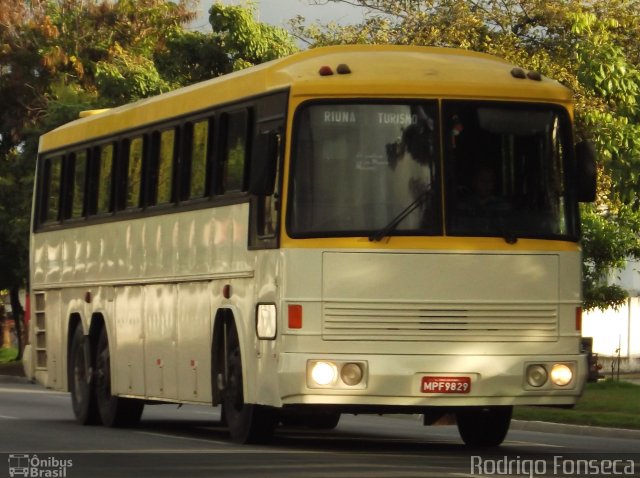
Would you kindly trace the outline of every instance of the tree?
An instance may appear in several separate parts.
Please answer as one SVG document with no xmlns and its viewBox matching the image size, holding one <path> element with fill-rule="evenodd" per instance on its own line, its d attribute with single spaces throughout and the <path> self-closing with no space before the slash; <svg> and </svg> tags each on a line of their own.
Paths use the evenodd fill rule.
<svg viewBox="0 0 640 478">
<path fill-rule="evenodd" d="M 637 232 L 640 221 L 640 112 L 640 20 L 640 3 L 636 0 L 565 0 L 558 2 L 530 0 L 327 0 L 361 6 L 369 11 L 362 24 L 342 26 L 334 24 L 305 26 L 301 18 L 294 19 L 292 27 L 295 34 L 313 46 L 347 43 L 384 43 L 455 47 L 485 52 L 499 56 L 530 70 L 536 70 L 563 83 L 575 92 L 577 139 L 589 139 L 595 142 L 599 153 L 599 192 L 596 204 L 583 206 L 584 286 L 585 308 L 619 306 L 627 295 L 621 288 L 607 284 L 607 279 L 631 257 L 640 257 L 640 243 Z"/>
<path fill-rule="evenodd" d="M 9 289 L 13 314 L 19 329 L 23 313 L 17 291 L 26 283 L 28 262 L 28 237 L 34 167 L 39 135 L 76 117 L 80 110 L 97 106 L 117 104 L 168 89 L 167 84 L 160 78 L 148 57 L 163 46 L 162 36 L 175 32 L 194 15 L 183 1 L 176 4 L 162 0 L 121 0 L 117 3 L 74 0 L 60 0 L 51 2 L 7 0 L 0 11 L 0 104 L 4 105 L 0 113 L 0 233 L 0 289 Z"/>
<path fill-rule="evenodd" d="M 77 85 L 87 92 L 95 94 L 96 98 L 109 105 L 116 105 L 168 91 L 171 86 L 160 74 L 154 62 L 154 55 L 164 52 L 170 39 L 182 34 L 184 25 L 195 17 L 192 0 L 181 0 L 175 3 L 165 0 L 120 0 L 116 2 L 76 0 L 58 0 L 49 4 L 46 13 L 53 33 L 46 44 L 42 46 L 43 62 L 56 73 L 58 79 L 66 85 Z"/>
<path fill-rule="evenodd" d="M 298 50 L 291 36 L 284 29 L 259 22 L 255 20 L 255 7 L 251 2 L 248 8 L 236 6 L 225 6 L 219 3 L 214 3 L 209 12 L 210 14 L 209 20 L 212 26 L 215 36 L 224 47 L 232 66 L 233 70 L 237 70 L 285 56 L 293 53 Z"/>
<path fill-rule="evenodd" d="M 254 8 L 228 7 L 215 3 L 211 10 L 212 33 L 190 32 L 184 28 L 195 16 L 195 0 L 29 0 L 3 0 L 0 18 L 0 167 L 0 289 L 9 289 L 14 314 L 18 319 L 23 314 L 17 291 L 25 285 L 27 276 L 29 223 L 34 170 L 39 135 L 76 118 L 81 110 L 115 106 L 173 89 L 293 52 L 296 48 L 293 39 L 282 29 L 262 24 L 254 19 Z"/>
<path fill-rule="evenodd" d="M 43 112 L 44 97 L 49 76 L 45 67 L 41 64 L 36 45 L 47 35 L 47 24 L 41 21 L 43 9 L 37 0 L 27 4 L 20 0 L 7 0 L 0 11 L 0 104 L 4 106 L 0 110 L 0 226 L 0 245 L 0 289 L 8 289 L 19 340 L 21 340 L 20 325 L 22 317 L 22 308 L 18 298 L 18 291 L 24 282 L 28 259 L 28 231 L 32 177 L 32 163 L 24 158 L 21 153 L 23 132 L 37 123 Z M 20 342 L 18 359 L 22 350 Z"/>
<path fill-rule="evenodd" d="M 294 38 L 284 29 L 259 22 L 255 19 L 255 5 L 250 1 L 246 7 L 224 5 L 216 2 L 209 10 L 212 33 L 206 34 L 199 32 L 183 32 L 168 39 L 166 50 L 155 55 L 155 62 L 163 77 L 171 79 L 173 85 L 182 85 L 204 80 L 294 53 L 297 49 Z"/>
<path fill-rule="evenodd" d="M 623 303 L 627 295 L 619 286 L 607 283 L 611 274 L 625 266 L 627 257 L 640 258 L 640 242 L 638 234 L 640 222 L 638 192 L 640 188 L 640 134 L 638 102 L 640 98 L 640 72 L 638 60 L 638 47 L 629 43 L 625 34 L 620 35 L 618 29 L 623 28 L 638 32 L 637 18 L 629 18 L 619 14 L 612 18 L 597 12 L 580 12 L 573 15 L 573 33 L 583 39 L 574 45 L 578 61 L 577 78 L 594 102 L 580 109 L 581 130 L 588 132 L 597 145 L 600 152 L 601 170 L 600 197 L 597 204 L 582 207 L 585 261 L 583 267 L 585 308 L 610 306 L 617 307 Z M 629 25 L 620 22 L 633 22 Z"/>
</svg>

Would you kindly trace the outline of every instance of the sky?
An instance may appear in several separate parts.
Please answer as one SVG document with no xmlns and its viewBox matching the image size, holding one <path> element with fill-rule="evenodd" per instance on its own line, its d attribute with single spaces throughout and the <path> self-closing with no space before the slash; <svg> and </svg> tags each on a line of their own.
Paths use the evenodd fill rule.
<svg viewBox="0 0 640 478">
<path fill-rule="evenodd" d="M 321 5 L 310 5 L 311 0 L 253 0 L 259 7 L 259 20 L 277 26 L 286 27 L 287 20 L 299 15 L 304 16 L 309 24 L 318 21 L 325 23 L 333 21 L 344 24 L 356 23 L 362 20 L 364 9 L 345 4 L 328 2 L 328 0 L 321 0 L 317 3 L 325 3 Z M 198 27 L 207 26 L 208 11 L 214 0 L 200 0 L 200 18 Z M 222 0 L 222 3 L 246 5 L 246 0 Z"/>
</svg>

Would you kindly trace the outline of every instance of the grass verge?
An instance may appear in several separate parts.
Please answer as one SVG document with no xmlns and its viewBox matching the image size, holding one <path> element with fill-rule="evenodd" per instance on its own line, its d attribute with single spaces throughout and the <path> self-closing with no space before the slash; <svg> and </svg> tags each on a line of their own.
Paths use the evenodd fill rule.
<svg viewBox="0 0 640 478">
<path fill-rule="evenodd" d="M 633 429 L 640 429 L 640 386 L 628 382 L 608 380 L 596 383 L 588 383 L 582 397 L 574 409 L 558 409 L 546 407 L 515 407 L 514 412 L 514 418 L 521 420 L 530 420 L 583 425 Z"/>
<path fill-rule="evenodd" d="M 0 348 L 0 364 L 7 363 L 13 361 L 17 356 L 18 350 L 15 348 Z"/>
</svg>

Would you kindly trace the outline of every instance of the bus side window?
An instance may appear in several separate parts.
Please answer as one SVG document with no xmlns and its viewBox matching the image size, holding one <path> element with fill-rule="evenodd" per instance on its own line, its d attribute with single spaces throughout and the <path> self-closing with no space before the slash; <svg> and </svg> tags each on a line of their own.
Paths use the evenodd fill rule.
<svg viewBox="0 0 640 478">
<path fill-rule="evenodd" d="M 175 167 L 175 159 L 177 148 L 177 138 L 176 129 L 171 129 L 162 131 L 155 137 L 158 142 L 156 162 L 153 166 L 153 173 L 154 179 L 152 188 L 155 185 L 155 200 L 151 203 L 159 205 L 173 203 L 173 179 Z"/>
<path fill-rule="evenodd" d="M 105 214 L 113 211 L 113 202 L 112 198 L 113 184 L 114 158 L 115 149 L 113 144 L 106 144 L 94 149 L 95 163 L 93 163 L 92 186 L 92 193 L 89 201 L 90 205 L 89 214 Z"/>
<path fill-rule="evenodd" d="M 277 222 L 278 200 L 279 193 L 278 191 L 279 163 L 278 158 L 281 158 L 282 138 L 282 133 L 270 132 L 275 141 L 275 159 L 276 163 L 275 168 L 275 186 L 273 194 L 257 198 L 258 205 L 257 210 L 257 234 L 260 239 L 275 237 Z M 266 147 L 263 154 L 268 155 L 269 147 Z M 271 158 L 266 159 L 271 161 Z"/>
<path fill-rule="evenodd" d="M 71 208 L 70 215 L 72 219 L 80 218 L 85 216 L 85 202 L 87 171 L 87 150 L 77 151 L 73 156 L 73 168 L 71 192 L 72 196 L 71 201 Z"/>
<path fill-rule="evenodd" d="M 133 138 L 128 141 L 128 146 L 126 164 L 126 178 L 125 197 L 124 205 L 126 209 L 132 209 L 140 207 L 142 173 L 142 169 L 144 154 L 144 139 L 141 135 Z"/>
<path fill-rule="evenodd" d="M 62 155 L 57 157 L 47 158 L 44 162 L 44 180 L 43 184 L 44 190 L 42 204 L 41 222 L 46 223 L 55 222 L 60 219 L 61 188 L 62 178 Z"/>
<path fill-rule="evenodd" d="M 222 169 L 222 193 L 246 191 L 246 160 L 248 152 L 249 115 L 247 110 L 243 110 L 227 114 L 226 117 L 225 145 L 224 149 Z"/>
<path fill-rule="evenodd" d="M 208 195 L 208 161 L 210 149 L 211 137 L 210 131 L 213 131 L 213 120 L 203 120 L 186 125 L 189 139 L 189 151 L 186 171 L 188 187 L 186 189 L 187 194 L 184 195 L 183 199 L 195 199 L 204 197 Z"/>
</svg>

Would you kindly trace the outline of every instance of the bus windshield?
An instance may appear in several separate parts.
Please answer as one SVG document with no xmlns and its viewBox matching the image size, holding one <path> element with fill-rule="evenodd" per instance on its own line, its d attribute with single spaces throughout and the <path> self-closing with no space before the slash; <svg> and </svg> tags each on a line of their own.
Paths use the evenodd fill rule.
<svg viewBox="0 0 640 478">
<path fill-rule="evenodd" d="M 534 105 L 452 101 L 443 103 L 444 139 L 444 152 L 447 178 L 446 213 L 448 235 L 474 236 L 499 236 L 515 239 L 519 237 L 572 238 L 577 235 L 577 205 L 569 193 L 571 184 L 565 176 L 571 148 L 570 124 L 567 115 L 560 109 L 545 105 Z"/>
<path fill-rule="evenodd" d="M 409 206 L 416 205 L 397 225 L 396 233 L 432 235 L 441 233 L 440 207 L 438 191 L 438 164 L 437 103 L 429 102 L 395 104 L 314 104 L 303 107 L 298 113 L 289 228 L 293 236 L 314 236 L 367 235 L 384 228 Z"/>
<path fill-rule="evenodd" d="M 566 112 L 553 106 L 512 103 L 495 103 L 474 101 L 443 101 L 442 128 L 438 125 L 438 106 L 436 101 L 366 104 L 313 103 L 304 106 L 297 112 L 290 189 L 288 231 L 292 237 L 362 236 L 381 237 L 381 232 L 396 235 L 437 235 L 502 237 L 506 239 L 529 238 L 576 238 L 577 234 L 577 207 L 564 171 L 568 168 L 571 136 L 570 124 Z M 443 145 L 442 169 L 439 145 Z M 445 185 L 445 195 L 441 194 L 441 184 Z"/>
</svg>

